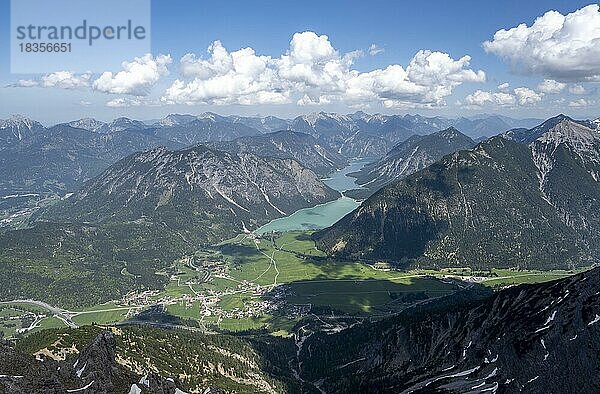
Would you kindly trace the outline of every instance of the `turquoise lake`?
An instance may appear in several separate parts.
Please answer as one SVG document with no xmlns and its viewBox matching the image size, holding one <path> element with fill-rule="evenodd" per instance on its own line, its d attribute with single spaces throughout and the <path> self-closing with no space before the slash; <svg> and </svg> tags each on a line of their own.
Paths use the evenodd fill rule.
<svg viewBox="0 0 600 394">
<path fill-rule="evenodd" d="M 359 206 L 357 201 L 348 197 L 343 196 L 336 200 L 309 208 L 299 210 L 288 216 L 274 220 L 254 231 L 257 234 L 262 234 L 274 231 L 280 232 L 284 231 L 321 229 L 330 226 Z M 329 179 L 323 180 L 328 186 L 342 193 L 347 190 L 361 188 L 355 183 L 355 179 L 347 176 L 347 174 L 357 171 L 373 160 L 368 159 L 359 159 L 351 162 L 350 165 L 336 172 Z"/>
</svg>

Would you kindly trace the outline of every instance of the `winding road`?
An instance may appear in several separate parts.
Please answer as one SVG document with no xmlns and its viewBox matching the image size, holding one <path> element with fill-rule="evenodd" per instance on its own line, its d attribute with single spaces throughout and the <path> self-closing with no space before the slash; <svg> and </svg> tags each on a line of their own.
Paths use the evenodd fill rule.
<svg viewBox="0 0 600 394">
<path fill-rule="evenodd" d="M 66 325 L 72 328 L 78 328 L 77 324 L 72 321 L 72 317 L 78 314 L 77 312 L 73 312 L 56 307 L 41 301 L 25 299 L 20 300 L 6 301 L 0 302 L 0 305 L 14 304 L 17 303 L 22 304 L 26 304 L 38 306 L 48 310 L 56 317 L 63 321 Z"/>
</svg>

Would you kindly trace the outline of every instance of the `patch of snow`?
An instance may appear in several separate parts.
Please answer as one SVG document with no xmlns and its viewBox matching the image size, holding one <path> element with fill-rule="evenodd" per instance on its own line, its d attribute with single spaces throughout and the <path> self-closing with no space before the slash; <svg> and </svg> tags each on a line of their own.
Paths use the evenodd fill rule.
<svg viewBox="0 0 600 394">
<path fill-rule="evenodd" d="M 73 392 L 77 392 L 85 390 L 89 388 L 94 382 L 94 380 L 93 380 L 85 386 L 81 388 L 77 389 L 65 390 L 69 393 Z"/>
<path fill-rule="evenodd" d="M 33 193 L 27 193 L 25 194 L 15 194 L 9 195 L 2 197 L 3 200 L 12 198 L 27 197 L 35 197 L 39 196 L 39 194 Z"/>
<path fill-rule="evenodd" d="M 539 377 L 539 375 L 527 381 L 526 384 L 530 383 L 538 379 Z"/>
<path fill-rule="evenodd" d="M 589 321 L 588 326 L 590 326 L 598 322 L 599 320 L 600 322 L 600 315 L 596 314 L 594 319 L 590 322 Z"/>
<path fill-rule="evenodd" d="M 471 347 L 472 343 L 472 341 L 470 341 L 466 348 L 463 349 L 463 352 L 462 356 L 463 358 L 466 357 L 466 353 L 467 349 L 469 349 Z"/>
<path fill-rule="evenodd" d="M 496 381 L 492 387 L 491 387 L 480 390 L 479 391 L 480 393 L 488 391 L 491 391 L 492 393 L 496 393 L 497 389 L 498 389 L 499 385 Z"/>
<path fill-rule="evenodd" d="M 149 388 L 150 387 L 150 383 L 147 375 L 145 375 L 140 379 L 139 384 L 143 385 Z"/>
<path fill-rule="evenodd" d="M 130 389 L 129 394 L 141 394 L 142 392 L 142 391 L 139 386 L 138 386 L 135 384 L 133 384 Z"/>
<path fill-rule="evenodd" d="M 81 369 L 77 370 L 77 372 L 76 373 L 78 378 L 81 378 L 81 376 L 83 373 L 86 367 L 87 363 L 86 361 Z"/>
<path fill-rule="evenodd" d="M 542 346 L 546 352 L 544 356 L 544 361 L 546 361 L 549 355 L 549 352 L 547 350 L 544 339 L 540 339 Z"/>
<path fill-rule="evenodd" d="M 435 378 L 429 381 L 424 385 L 425 387 L 439 380 L 450 378 L 467 376 L 476 371 L 481 367 L 477 366 L 473 368 L 468 370 L 467 370 L 455 373 L 456 374 L 447 375 L 443 375 Z"/>
<path fill-rule="evenodd" d="M 554 320 L 555 317 L 557 312 L 555 309 L 552 314 L 551 313 L 551 317 L 550 315 L 547 320 L 544 324 L 545 325 L 547 325 Z"/>
<path fill-rule="evenodd" d="M 485 380 L 486 380 L 492 377 L 496 376 L 497 372 L 498 372 L 498 368 L 496 367 L 489 375 L 482 379 Z"/>
<path fill-rule="evenodd" d="M 549 326 L 544 326 L 540 328 L 535 331 L 534 333 L 537 333 L 545 330 L 551 327 Z"/>
</svg>

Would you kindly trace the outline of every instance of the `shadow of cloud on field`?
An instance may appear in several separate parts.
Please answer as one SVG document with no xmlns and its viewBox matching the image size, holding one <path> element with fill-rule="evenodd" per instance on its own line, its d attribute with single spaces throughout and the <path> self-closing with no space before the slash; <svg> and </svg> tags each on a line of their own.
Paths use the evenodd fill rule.
<svg viewBox="0 0 600 394">
<path fill-rule="evenodd" d="M 230 256 L 234 258 L 238 258 L 258 257 L 262 254 L 254 247 L 248 245 L 236 244 L 227 244 L 218 247 L 218 250 L 225 255 Z"/>
<path fill-rule="evenodd" d="M 396 312 L 414 304 L 454 293 L 461 288 L 455 283 L 446 283 L 434 278 L 412 278 L 406 283 L 400 283 L 384 279 L 338 279 L 316 278 L 311 280 L 291 282 L 275 288 L 270 292 L 264 295 L 262 299 L 270 299 L 283 297 L 288 307 L 310 305 L 312 313 L 325 314 L 333 313 L 358 315 L 385 314 Z"/>
</svg>

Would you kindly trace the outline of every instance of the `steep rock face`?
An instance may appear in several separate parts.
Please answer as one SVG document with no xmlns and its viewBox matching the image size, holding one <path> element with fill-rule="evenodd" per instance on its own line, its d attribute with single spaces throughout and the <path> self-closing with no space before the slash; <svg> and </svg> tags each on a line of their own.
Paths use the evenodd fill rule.
<svg viewBox="0 0 600 394">
<path fill-rule="evenodd" d="M 366 166 L 358 172 L 351 175 L 357 177 L 357 183 L 367 188 L 373 192 L 395 180 L 403 178 L 424 168 L 446 155 L 460 150 L 469 149 L 475 145 L 475 141 L 453 128 L 449 128 L 445 130 L 424 136 L 416 135 L 397 145 L 391 150 L 379 161 Z"/>
<path fill-rule="evenodd" d="M 234 153 L 251 153 L 259 156 L 284 159 L 293 159 L 310 169 L 321 176 L 325 176 L 338 169 L 340 169 L 347 165 L 347 160 L 341 155 L 327 146 L 321 144 L 313 137 L 307 134 L 289 131 L 280 131 L 263 135 L 239 138 L 232 141 L 214 143 L 210 145 L 218 149 Z"/>
<path fill-rule="evenodd" d="M 174 231 L 181 231 L 184 238 L 201 242 L 213 242 L 224 236 L 231 236 L 246 229 L 253 229 L 270 220 L 293 212 L 298 209 L 333 200 L 339 196 L 337 192 L 324 185 L 313 172 L 291 159 L 269 159 L 246 153 L 234 154 L 216 150 L 201 145 L 186 150 L 170 151 L 163 148 L 133 155 L 112 166 L 63 203 L 51 208 L 41 216 L 45 220 L 104 223 L 109 222 L 147 220 L 157 223 L 164 223 Z"/>
<path fill-rule="evenodd" d="M 332 254 L 348 257 L 390 260 L 404 265 L 492 267 L 563 268 L 596 262 L 600 255 L 600 228 L 597 214 L 600 210 L 600 185 L 597 180 L 600 133 L 565 119 L 529 146 L 496 137 L 482 143 L 470 151 L 462 151 L 445 157 L 431 166 L 381 190 L 333 226 L 314 235 L 320 247 Z"/>
<path fill-rule="evenodd" d="M 386 153 L 391 145 L 389 141 L 384 138 L 361 132 L 357 132 L 344 139 L 338 149 L 338 152 L 347 157 L 356 158 L 381 157 Z"/>
<path fill-rule="evenodd" d="M 439 301 L 407 311 L 400 315 L 377 323 L 360 325 L 333 335 L 313 334 L 304 344 L 299 358 L 302 363 L 301 377 L 310 382 L 317 382 L 323 391 L 330 393 L 371 393 L 446 392 L 453 393 L 476 392 L 576 392 L 593 393 L 600 391 L 600 380 L 598 380 L 600 339 L 600 267 L 591 271 L 558 281 L 533 285 L 524 285 L 504 290 L 483 301 L 453 303 L 452 299 Z"/>
</svg>

